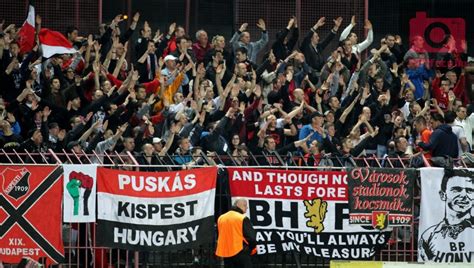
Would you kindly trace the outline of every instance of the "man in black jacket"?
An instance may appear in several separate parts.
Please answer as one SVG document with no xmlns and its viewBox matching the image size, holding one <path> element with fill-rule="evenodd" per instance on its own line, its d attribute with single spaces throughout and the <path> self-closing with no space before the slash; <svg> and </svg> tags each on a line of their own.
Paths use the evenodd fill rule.
<svg viewBox="0 0 474 268">
<path fill-rule="evenodd" d="M 336 35 L 337 32 L 342 22 L 342 16 L 334 20 L 334 26 L 331 31 L 321 43 L 320 38 L 318 33 L 316 32 L 318 28 L 322 27 L 325 23 L 325 17 L 321 17 L 314 26 L 313 26 L 305 37 L 302 43 L 300 48 L 304 55 L 307 63 L 311 67 L 319 73 L 326 62 L 322 55 L 323 51 Z"/>
<path fill-rule="evenodd" d="M 431 135 L 429 143 L 427 144 L 420 142 L 418 144 L 422 149 L 431 151 L 432 157 L 444 157 L 449 156 L 455 158 L 458 156 L 458 147 L 457 136 L 453 132 L 451 126 L 445 124 L 444 118 L 439 114 L 434 114 L 432 117 L 432 125 L 434 129 L 435 129 Z"/>
<path fill-rule="evenodd" d="M 286 59 L 291 53 L 299 37 L 299 33 L 297 24 L 296 17 L 292 17 L 288 22 L 288 26 L 279 32 L 278 32 L 276 36 L 276 40 L 272 46 L 272 49 L 277 61 Z M 291 38 L 287 37 L 291 30 Z"/>
</svg>

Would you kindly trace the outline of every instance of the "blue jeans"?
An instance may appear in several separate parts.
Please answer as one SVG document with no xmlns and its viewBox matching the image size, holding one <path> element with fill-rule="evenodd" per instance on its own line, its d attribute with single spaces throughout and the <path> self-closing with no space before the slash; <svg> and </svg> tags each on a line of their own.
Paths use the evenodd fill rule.
<svg viewBox="0 0 474 268">
<path fill-rule="evenodd" d="M 377 158 L 383 158 L 387 153 L 387 147 L 384 145 L 377 145 Z"/>
</svg>

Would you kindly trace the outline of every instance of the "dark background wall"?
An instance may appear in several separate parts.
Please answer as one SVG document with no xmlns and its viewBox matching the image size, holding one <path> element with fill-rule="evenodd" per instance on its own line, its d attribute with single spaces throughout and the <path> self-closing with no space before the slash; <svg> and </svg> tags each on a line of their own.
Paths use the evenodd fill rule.
<svg viewBox="0 0 474 268">
<path fill-rule="evenodd" d="M 300 19 L 299 23 L 301 40 L 304 35 L 320 16 L 327 16 L 327 24 L 321 30 L 321 35 L 325 35 L 332 27 L 332 19 L 339 15 L 344 17 L 343 27 L 349 23 L 352 14 L 357 15 L 358 23 L 355 29 L 359 36 L 364 35 L 363 24 L 366 1 L 362 0 L 188 0 L 36 0 L 35 4 L 38 14 L 42 14 L 44 27 L 48 27 L 63 32 L 69 24 L 77 26 L 82 34 L 96 32 L 100 21 L 109 22 L 117 14 L 127 14 L 131 16 L 136 9 L 142 13 L 141 21 L 147 20 L 154 30 L 158 28 L 165 32 L 171 21 L 176 21 L 179 25 L 189 25 L 188 31 L 192 37 L 197 29 L 204 28 L 212 36 L 218 33 L 223 34 L 228 40 L 236 28 L 243 22 L 248 22 L 251 34 L 254 39 L 259 37 L 259 32 L 255 25 L 259 17 L 266 20 L 271 40 L 277 31 L 285 27 L 290 16 L 295 15 Z M 386 33 L 397 33 L 401 35 L 404 41 L 408 46 L 409 28 L 409 20 L 415 17 L 416 11 L 426 11 L 431 18 L 439 17 L 446 18 L 460 17 L 466 21 L 466 38 L 470 47 L 470 53 L 473 54 L 474 32 L 472 28 L 474 24 L 474 1 L 470 0 L 368 0 L 368 17 L 374 23 L 375 37 L 374 46 L 379 44 L 379 40 Z M 6 25 L 12 23 L 21 25 L 25 19 L 28 0 L 0 0 L 0 19 L 6 19 Z M 335 40 L 330 47 L 332 48 L 338 44 Z"/>
<path fill-rule="evenodd" d="M 68 26 L 76 26 L 84 32 L 93 32 L 98 29 L 99 15 L 99 0 L 36 0 L 34 3 L 37 14 L 41 15 L 42 19 L 42 23 L 44 27 L 59 31 L 64 33 Z M 5 27 L 12 23 L 20 28 L 27 16 L 28 4 L 28 0 L 0 0 L 0 21 L 5 19 Z M 121 2 L 119 0 L 115 2 Z"/>
</svg>

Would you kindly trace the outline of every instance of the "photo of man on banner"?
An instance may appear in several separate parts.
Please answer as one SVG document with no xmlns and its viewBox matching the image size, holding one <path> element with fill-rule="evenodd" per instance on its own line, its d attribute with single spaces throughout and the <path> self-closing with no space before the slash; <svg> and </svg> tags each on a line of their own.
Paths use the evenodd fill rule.
<svg viewBox="0 0 474 268">
<path fill-rule="evenodd" d="M 441 188 L 439 192 L 439 197 L 444 203 L 444 217 L 439 223 L 428 228 L 422 234 L 418 245 L 420 258 L 424 261 L 443 262 L 460 262 L 471 259 L 474 254 L 474 247 L 472 243 L 468 243 L 464 238 L 470 238 L 472 242 L 474 239 L 474 172 L 466 170 L 450 170 L 446 169 L 441 182 Z"/>
</svg>

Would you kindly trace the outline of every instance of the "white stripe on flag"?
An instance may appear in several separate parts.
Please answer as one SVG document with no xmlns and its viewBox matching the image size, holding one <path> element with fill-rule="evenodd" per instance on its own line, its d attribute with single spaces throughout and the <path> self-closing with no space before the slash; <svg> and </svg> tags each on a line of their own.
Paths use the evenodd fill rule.
<svg viewBox="0 0 474 268">
<path fill-rule="evenodd" d="M 56 54 L 73 54 L 77 51 L 73 48 L 68 48 L 61 46 L 53 46 L 42 44 L 41 44 L 43 55 L 46 58 L 48 58 Z"/>
<path fill-rule="evenodd" d="M 98 219 L 132 224 L 145 225 L 153 225 L 158 226 L 163 225 L 180 224 L 200 219 L 214 215 L 215 188 L 211 190 L 202 192 L 197 194 L 178 197 L 166 198 L 143 198 L 109 194 L 110 193 L 98 192 Z M 175 217 L 172 213 L 178 212 L 172 208 L 178 203 L 185 204 L 183 208 L 185 213 L 183 217 Z M 134 209 L 136 215 L 132 215 L 132 204 L 136 205 L 140 204 L 144 208 L 143 212 Z M 127 206 L 123 206 L 123 211 L 121 216 L 118 215 L 119 202 L 130 202 Z M 160 206 L 152 208 L 160 210 L 156 213 L 152 214 L 151 219 L 148 210 L 150 205 L 158 205 Z M 161 212 L 166 211 L 166 216 L 170 216 L 171 218 L 162 219 Z M 186 202 L 191 202 L 196 200 L 197 203 L 186 205 Z M 141 218 L 136 217 L 137 212 L 142 215 Z M 190 215 L 191 206 L 193 210 L 193 215 Z M 161 205 L 166 205 L 165 209 Z"/>
<path fill-rule="evenodd" d="M 27 18 L 25 22 L 26 23 L 30 24 L 34 29 L 35 27 L 35 11 L 34 6 L 30 5 L 29 4 L 29 9 Z"/>
</svg>

